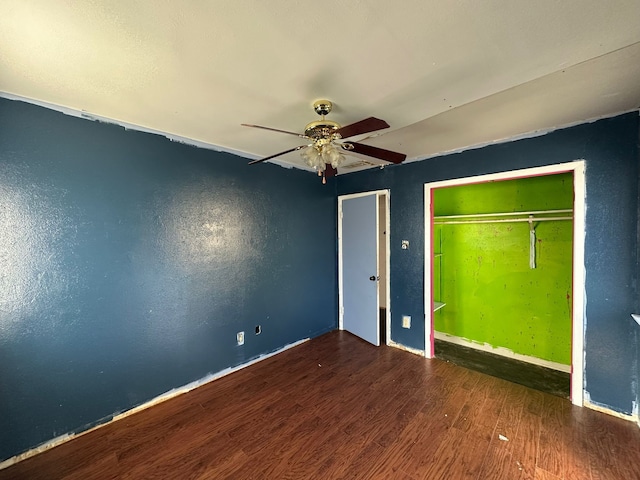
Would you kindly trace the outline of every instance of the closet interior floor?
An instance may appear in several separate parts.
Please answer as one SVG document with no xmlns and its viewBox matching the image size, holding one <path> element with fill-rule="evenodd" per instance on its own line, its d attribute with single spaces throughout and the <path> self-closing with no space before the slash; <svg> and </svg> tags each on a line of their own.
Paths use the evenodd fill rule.
<svg viewBox="0 0 640 480">
<path fill-rule="evenodd" d="M 450 362 L 456 365 L 477 371 L 564 398 L 570 398 L 570 374 L 520 361 L 436 339 L 435 344 L 435 357 Z"/>
</svg>

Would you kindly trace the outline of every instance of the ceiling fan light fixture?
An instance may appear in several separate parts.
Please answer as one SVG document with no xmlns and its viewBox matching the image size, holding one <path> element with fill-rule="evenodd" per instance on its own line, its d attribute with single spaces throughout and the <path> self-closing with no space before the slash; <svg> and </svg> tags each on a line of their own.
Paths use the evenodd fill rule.
<svg viewBox="0 0 640 480">
<path fill-rule="evenodd" d="M 301 151 L 301 156 L 305 163 L 305 164 L 319 172 L 323 172 L 326 168 L 326 165 L 331 165 L 335 170 L 345 162 L 345 156 L 340 151 L 339 147 L 332 143 L 326 143 L 328 144 L 315 145 L 317 144 L 311 145 Z"/>
<path fill-rule="evenodd" d="M 323 146 L 321 152 L 323 160 L 325 164 L 330 164 L 333 168 L 337 168 L 342 165 L 345 159 L 344 155 L 339 151 L 335 144 L 330 143 Z"/>
<path fill-rule="evenodd" d="M 304 161 L 306 165 L 319 171 L 324 170 L 324 163 L 321 152 L 313 145 L 311 145 L 301 151 L 301 156 Z"/>
</svg>

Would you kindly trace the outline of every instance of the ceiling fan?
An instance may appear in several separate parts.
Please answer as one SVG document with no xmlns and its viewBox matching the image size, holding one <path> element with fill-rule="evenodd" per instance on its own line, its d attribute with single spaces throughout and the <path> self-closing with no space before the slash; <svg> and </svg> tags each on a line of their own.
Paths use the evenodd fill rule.
<svg viewBox="0 0 640 480">
<path fill-rule="evenodd" d="M 332 111 L 332 103 L 328 100 L 319 100 L 313 103 L 314 110 L 322 119 L 308 124 L 305 128 L 303 134 L 252 124 L 241 124 L 244 126 L 258 128 L 292 135 L 310 140 L 311 143 L 295 147 L 282 152 L 249 162 L 250 165 L 263 162 L 288 153 L 304 149 L 301 153 L 302 158 L 308 166 L 314 168 L 326 184 L 326 177 L 331 177 L 337 175 L 337 168 L 342 165 L 345 160 L 343 151 L 356 153 L 372 157 L 386 162 L 398 164 L 407 159 L 405 154 L 347 140 L 345 139 L 390 127 L 388 123 L 373 116 L 346 126 L 341 126 L 335 122 L 324 118 Z"/>
</svg>

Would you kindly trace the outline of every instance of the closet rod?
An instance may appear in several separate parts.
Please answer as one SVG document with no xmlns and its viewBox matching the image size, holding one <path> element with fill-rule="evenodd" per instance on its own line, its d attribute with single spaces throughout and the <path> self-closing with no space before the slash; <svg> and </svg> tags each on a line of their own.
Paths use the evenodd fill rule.
<svg viewBox="0 0 640 480">
<path fill-rule="evenodd" d="M 439 216 L 435 216 L 434 219 L 452 219 L 465 218 L 474 217 L 472 218 L 481 217 L 489 217 L 512 216 L 526 215 L 553 214 L 567 213 L 571 213 L 574 211 L 571 209 L 561 209 L 557 210 L 547 210 L 531 211 L 509 212 L 490 213 L 478 214 L 465 214 L 457 215 Z"/>
<path fill-rule="evenodd" d="M 553 217 L 531 218 L 514 219 L 474 220 L 467 220 L 439 221 L 435 220 L 433 225 L 468 224 L 496 223 L 515 223 L 519 222 L 522 223 L 531 221 L 533 222 L 552 221 L 573 220 L 573 216 L 566 216 L 564 217 Z"/>
</svg>

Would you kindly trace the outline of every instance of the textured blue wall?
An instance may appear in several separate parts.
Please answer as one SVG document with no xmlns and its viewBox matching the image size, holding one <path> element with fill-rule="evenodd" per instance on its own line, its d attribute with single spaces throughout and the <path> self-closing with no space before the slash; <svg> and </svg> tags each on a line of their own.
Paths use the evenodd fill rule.
<svg viewBox="0 0 640 480">
<path fill-rule="evenodd" d="M 414 163 L 346 175 L 338 177 L 338 194 L 344 194 L 389 188 L 391 203 L 391 307 L 392 315 L 391 336 L 394 341 L 418 349 L 424 349 L 424 322 L 413 322 L 411 330 L 401 329 L 401 314 L 424 319 L 424 213 L 423 184 L 430 182 L 567 162 L 579 159 L 586 159 L 587 214 L 586 219 L 586 388 L 593 401 L 621 412 L 631 413 L 636 391 L 638 345 L 630 314 L 638 305 L 637 213 L 638 209 L 638 162 L 639 121 L 637 112 L 553 132 L 543 136 L 496 145 Z M 410 240 L 411 250 L 400 250 L 402 239 Z"/>
<path fill-rule="evenodd" d="M 83 429 L 170 390 L 298 340 L 336 329 L 336 203 L 335 180 L 323 186 L 315 175 L 266 164 L 248 167 L 246 159 L 171 142 L 161 137 L 62 115 L 36 106 L 0 99 L 0 461 L 63 434 Z M 247 343 L 239 348 L 234 336 L 244 329 Z M 254 335 L 255 324 L 262 325 L 262 334 Z"/>
</svg>

